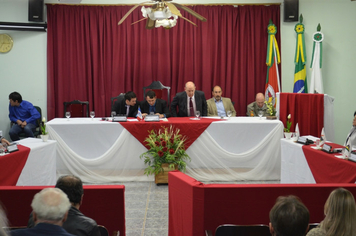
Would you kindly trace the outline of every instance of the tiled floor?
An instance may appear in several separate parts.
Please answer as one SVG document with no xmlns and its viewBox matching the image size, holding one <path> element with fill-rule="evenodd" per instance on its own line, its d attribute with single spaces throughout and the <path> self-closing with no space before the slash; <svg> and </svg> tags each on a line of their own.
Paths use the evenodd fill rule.
<svg viewBox="0 0 356 236">
<path fill-rule="evenodd" d="M 168 185 L 161 185 L 157 186 L 154 182 L 126 182 L 121 184 L 125 185 L 125 200 L 126 222 L 126 236 L 168 236 Z M 264 183 L 279 183 L 279 181 L 246 181 L 242 182 L 228 182 L 231 183 L 253 183 L 257 184 Z M 228 183 L 226 182 L 213 182 L 216 183 Z"/>
</svg>

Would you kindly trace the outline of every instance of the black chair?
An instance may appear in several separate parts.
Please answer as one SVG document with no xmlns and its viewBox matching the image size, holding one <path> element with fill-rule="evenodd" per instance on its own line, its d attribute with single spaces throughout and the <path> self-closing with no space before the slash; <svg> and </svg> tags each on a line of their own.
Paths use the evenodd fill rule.
<svg viewBox="0 0 356 236">
<path fill-rule="evenodd" d="M 114 111 L 114 106 L 115 102 L 121 98 L 122 97 L 124 97 L 125 93 L 121 93 L 121 94 L 115 97 L 112 97 L 111 100 L 111 111 Z"/>
<path fill-rule="evenodd" d="M 159 81 L 153 81 L 149 86 L 145 87 L 143 87 L 143 96 L 145 101 L 146 89 L 148 89 L 153 90 L 156 94 L 157 98 L 161 99 L 162 97 L 162 93 L 163 89 L 166 89 L 167 91 L 167 105 L 169 108 L 170 100 L 170 87 L 166 86 L 165 86 Z"/>
<path fill-rule="evenodd" d="M 34 132 L 33 131 L 34 137 L 38 138 L 37 137 L 42 134 L 41 128 L 42 124 L 42 112 L 40 107 L 36 106 L 34 106 L 40 114 L 40 119 L 39 117 L 36 121 L 37 126 L 35 131 Z M 23 132 L 22 131 L 19 135 L 20 138 L 25 138 L 27 137 L 25 133 Z M 14 125 L 14 122 L 11 122 L 11 126 Z"/>
<path fill-rule="evenodd" d="M 226 224 L 218 226 L 215 232 L 215 236 L 271 236 L 270 231 L 268 226 L 263 224 L 259 225 L 239 225 Z M 206 231 L 206 236 L 212 236 L 212 235 L 211 231 L 207 230 Z"/>
<path fill-rule="evenodd" d="M 98 228 L 101 236 L 109 236 L 109 235 L 108 231 L 106 227 L 101 225 L 98 225 Z"/>
<path fill-rule="evenodd" d="M 84 101 L 74 100 L 75 101 L 68 102 L 64 102 L 64 110 L 63 117 L 65 117 L 65 113 L 68 111 L 71 112 L 71 117 L 89 117 L 89 103 L 88 101 Z"/>
</svg>

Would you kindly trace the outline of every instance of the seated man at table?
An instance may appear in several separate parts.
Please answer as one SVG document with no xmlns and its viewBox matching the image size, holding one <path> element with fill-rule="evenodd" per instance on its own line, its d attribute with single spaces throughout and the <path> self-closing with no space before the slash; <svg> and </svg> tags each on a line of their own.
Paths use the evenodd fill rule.
<svg viewBox="0 0 356 236">
<path fill-rule="evenodd" d="M 231 116 L 236 116 L 236 112 L 230 98 L 222 97 L 222 90 L 220 86 L 215 86 L 212 91 L 212 95 L 213 97 L 208 100 L 207 101 L 207 114 L 208 116 L 212 116 L 227 117 L 227 112 L 229 111 L 231 112 Z"/>
<path fill-rule="evenodd" d="M 349 134 L 348 134 L 345 142 L 344 145 L 345 146 L 349 144 L 351 150 L 355 150 L 356 148 L 356 110 L 354 113 L 353 123 L 352 124 L 353 126 L 350 131 Z"/>
<path fill-rule="evenodd" d="M 262 116 L 266 116 L 268 115 L 267 111 L 267 107 L 265 103 L 265 96 L 262 94 L 264 93 L 257 93 L 256 97 L 256 101 L 251 103 L 247 106 L 247 116 L 252 116 L 250 117 L 257 116 L 258 116 L 259 112 L 262 111 Z"/>
<path fill-rule="evenodd" d="M 309 212 L 305 205 L 296 196 L 290 195 L 292 196 L 284 196 L 278 197 L 275 204 L 271 210 L 269 215 L 270 221 L 269 226 L 272 236 L 305 236 L 309 227 Z"/>
<path fill-rule="evenodd" d="M 61 190 L 68 196 L 71 206 L 68 213 L 68 219 L 64 222 L 63 227 L 66 231 L 72 234 L 79 236 L 84 236 L 88 235 L 93 236 L 100 236 L 100 233 L 96 221 L 88 217 L 81 213 L 79 209 L 83 201 L 83 187 L 81 179 L 76 176 L 70 175 L 62 176 L 57 180 L 55 187 Z M 28 227 L 30 228 L 34 226 L 34 224 L 31 214 L 28 223 Z"/>
<path fill-rule="evenodd" d="M 135 93 L 131 91 L 130 91 L 126 93 L 125 94 L 124 96 L 119 98 L 115 103 L 113 107 L 113 111 L 115 111 L 117 115 L 124 115 L 127 117 L 136 117 L 138 111 L 138 107 L 136 103 L 137 102 L 137 98 Z"/>
<path fill-rule="evenodd" d="M 0 136 L 0 140 L 1 144 L 5 144 L 10 145 L 10 142 L 7 140 L 2 136 Z"/>
<path fill-rule="evenodd" d="M 146 93 L 146 100 L 141 102 L 140 108 L 142 113 L 143 118 L 144 117 L 147 115 L 152 113 L 156 115 L 159 115 L 160 118 L 168 118 L 170 115 L 169 109 L 168 109 L 166 101 L 162 99 L 157 99 L 156 95 L 154 91 L 151 90 Z"/>
<path fill-rule="evenodd" d="M 174 117 L 186 117 L 195 116 L 195 111 L 200 111 L 200 115 L 203 116 L 207 116 L 207 105 L 205 95 L 203 91 L 200 91 L 196 90 L 195 84 L 190 81 L 185 84 L 185 91 L 183 92 L 177 93 L 173 100 L 171 104 L 171 115 Z"/>
<path fill-rule="evenodd" d="M 10 121 L 14 123 L 11 128 L 9 132 L 10 137 L 12 141 L 16 141 L 20 139 L 19 136 L 20 133 L 23 132 L 25 133 L 27 137 L 34 137 L 33 133 L 38 126 L 36 121 L 40 118 L 40 114 L 36 108 L 30 102 L 23 100 L 21 95 L 17 92 L 12 92 L 9 96 L 9 115 Z"/>
<path fill-rule="evenodd" d="M 61 227 L 66 220 L 68 215 L 68 211 L 70 207 L 70 203 L 68 198 L 65 193 L 61 190 L 57 188 L 45 188 L 34 196 L 31 206 L 33 210 L 33 218 L 36 225 L 32 228 L 20 229 L 11 231 L 11 236 L 35 236 L 50 235 L 73 236 Z"/>
</svg>

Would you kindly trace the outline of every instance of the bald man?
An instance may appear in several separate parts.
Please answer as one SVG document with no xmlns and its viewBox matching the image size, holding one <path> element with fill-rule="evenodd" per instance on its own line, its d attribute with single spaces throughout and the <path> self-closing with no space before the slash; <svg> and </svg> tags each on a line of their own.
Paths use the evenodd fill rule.
<svg viewBox="0 0 356 236">
<path fill-rule="evenodd" d="M 250 117 L 257 116 L 258 116 L 259 111 L 262 111 L 264 117 L 268 115 L 267 111 L 267 107 L 265 103 L 265 95 L 264 97 L 263 93 L 257 93 L 256 97 L 256 101 L 251 103 L 247 106 L 247 116 L 252 116 Z"/>
<path fill-rule="evenodd" d="M 203 116 L 207 116 L 207 105 L 205 95 L 203 91 L 200 91 L 196 90 L 195 84 L 190 81 L 185 84 L 185 91 L 183 92 L 177 93 L 175 97 L 174 97 L 170 107 L 171 111 L 171 115 L 174 117 L 184 117 L 195 116 L 195 111 L 200 111 L 200 115 Z"/>
</svg>

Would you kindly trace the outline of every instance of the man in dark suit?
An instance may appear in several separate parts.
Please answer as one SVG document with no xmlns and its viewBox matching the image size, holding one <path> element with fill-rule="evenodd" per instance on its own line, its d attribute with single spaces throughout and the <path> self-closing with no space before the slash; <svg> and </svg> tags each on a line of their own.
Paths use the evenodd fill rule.
<svg viewBox="0 0 356 236">
<path fill-rule="evenodd" d="M 156 95 L 154 91 L 151 90 L 146 93 L 146 100 L 141 102 L 141 106 L 140 106 L 142 114 L 143 118 L 144 117 L 152 112 L 156 115 L 159 115 L 160 118 L 168 118 L 170 115 L 169 109 L 168 109 L 166 101 L 162 99 L 157 99 Z"/>
<path fill-rule="evenodd" d="M 207 105 L 205 95 L 203 91 L 200 91 L 196 90 L 195 84 L 190 81 L 185 84 L 185 91 L 183 92 L 177 93 L 173 100 L 171 104 L 171 115 L 175 117 L 184 117 L 195 116 L 195 111 L 200 111 L 200 115 L 203 116 L 207 116 Z M 177 113 L 177 109 L 178 107 L 178 111 Z"/>
<path fill-rule="evenodd" d="M 124 96 L 120 96 L 113 106 L 113 111 L 115 111 L 117 115 L 124 115 L 128 117 L 136 117 L 138 109 L 138 107 L 136 103 L 137 102 L 137 98 L 135 93 L 131 91 L 130 91 L 126 93 L 125 94 Z"/>
</svg>

